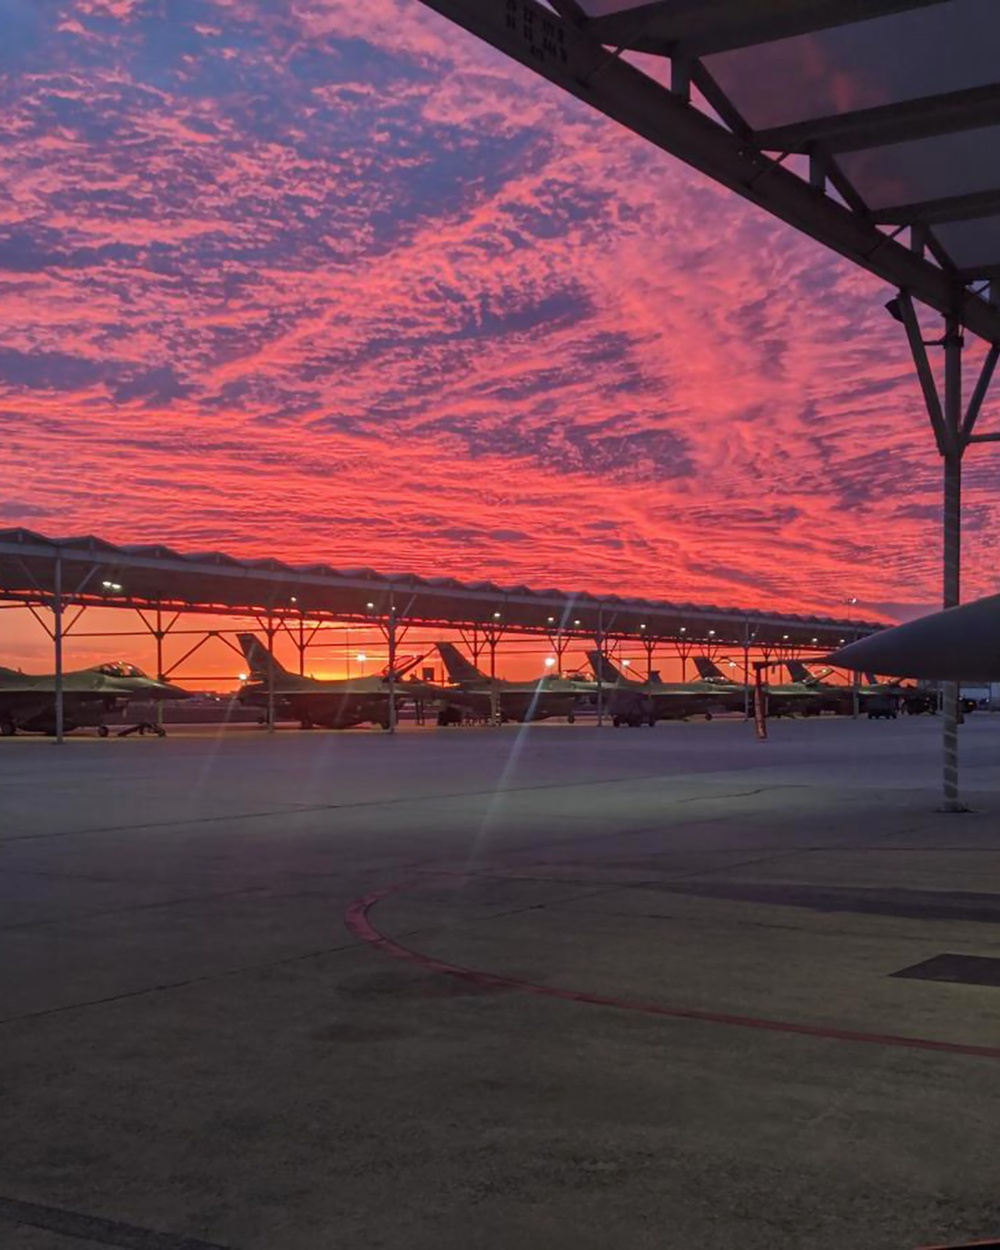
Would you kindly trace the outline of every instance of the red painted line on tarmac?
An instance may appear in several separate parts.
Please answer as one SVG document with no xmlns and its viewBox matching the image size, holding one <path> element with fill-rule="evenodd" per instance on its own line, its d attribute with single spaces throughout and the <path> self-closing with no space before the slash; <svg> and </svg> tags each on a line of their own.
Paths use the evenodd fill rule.
<svg viewBox="0 0 1000 1250">
<path fill-rule="evenodd" d="M 449 976 L 486 989 L 512 990 L 537 996 L 661 1017 L 845 1042 L 942 1053 L 1000 1060 L 1000 1048 L 889 1034 L 870 1033 L 825 1026 L 671 1006 L 544 985 L 454 964 L 414 950 L 390 938 L 376 928 L 370 917 L 371 910 L 385 898 L 404 891 L 417 882 L 406 881 L 396 883 L 355 900 L 347 908 L 344 919 L 347 929 L 362 941 L 392 957 L 427 971 Z"/>
</svg>

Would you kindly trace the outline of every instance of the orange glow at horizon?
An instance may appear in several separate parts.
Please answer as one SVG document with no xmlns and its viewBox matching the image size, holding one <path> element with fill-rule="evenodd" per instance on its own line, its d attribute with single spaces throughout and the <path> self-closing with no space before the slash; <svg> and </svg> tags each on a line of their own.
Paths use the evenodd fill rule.
<svg viewBox="0 0 1000 1250">
<path fill-rule="evenodd" d="M 0 418 L 7 448 L 0 525 L 285 560 L 753 608 L 890 618 L 933 608 L 939 599 L 940 468 L 903 337 L 884 311 L 886 288 L 492 52 L 412 0 L 302 0 L 294 6 L 262 6 L 252 0 L 187 0 L 166 10 L 125 0 L 68 0 L 59 6 L 30 6 L 2 49 L 6 193 L 0 207 Z M 966 474 L 966 598 L 995 590 L 998 509 L 991 450 L 975 449 Z M 20 612 L 0 614 L 0 663 L 47 669 L 45 635 Z M 71 639 L 69 661 L 91 662 L 119 652 L 150 668 L 150 639 L 139 631 L 117 640 Z M 238 656 L 212 646 L 192 659 L 193 678 L 238 671 Z M 344 675 L 329 653 L 310 660 L 317 675 Z"/>
</svg>

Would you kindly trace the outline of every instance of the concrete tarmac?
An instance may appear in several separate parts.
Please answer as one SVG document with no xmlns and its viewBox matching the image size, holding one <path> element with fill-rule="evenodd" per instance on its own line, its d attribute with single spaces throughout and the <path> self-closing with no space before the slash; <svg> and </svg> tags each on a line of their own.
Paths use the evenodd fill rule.
<svg viewBox="0 0 1000 1250">
<path fill-rule="evenodd" d="M 154 1250 L 324 1250 L 360 1246 L 382 1250 L 605 1250 L 606 1246 L 720 1250 L 903 1250 L 1000 1234 L 1000 719 L 982 714 L 962 727 L 963 781 L 970 814 L 939 814 L 940 725 L 935 719 L 774 722 L 766 744 L 737 720 L 615 730 L 587 725 L 345 732 L 173 730 L 169 739 L 3 740 L 0 758 L 0 1248 L 51 1250 L 120 1246 Z"/>
</svg>

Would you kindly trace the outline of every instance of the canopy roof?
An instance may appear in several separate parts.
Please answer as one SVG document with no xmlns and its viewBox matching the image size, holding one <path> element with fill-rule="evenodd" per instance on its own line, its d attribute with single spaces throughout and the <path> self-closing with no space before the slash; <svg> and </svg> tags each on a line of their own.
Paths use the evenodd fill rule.
<svg viewBox="0 0 1000 1250">
<path fill-rule="evenodd" d="M 1000 314 L 990 301 L 990 279 L 1000 276 L 1000 7 L 996 0 L 659 0 L 640 4 L 623 0 L 458 0 L 422 0 L 643 136 L 943 313 L 958 312 L 968 329 L 991 342 L 1000 342 Z"/>
<path fill-rule="evenodd" d="M 829 648 L 883 627 L 875 623 L 628 598 L 475 582 L 463 583 L 449 577 L 422 577 L 408 573 L 386 575 L 367 568 L 337 569 L 325 564 L 291 565 L 275 559 L 240 560 L 218 552 L 183 554 L 161 545 L 115 545 L 92 536 L 51 539 L 24 529 L 0 530 L 0 601 L 49 602 L 59 584 L 65 602 L 107 606 L 151 608 L 247 615 L 277 614 L 348 620 L 384 620 L 393 609 L 400 621 L 456 627 L 483 626 L 545 633 L 558 632 L 592 637 L 600 631 L 639 638 L 709 639 L 719 643 Z"/>
</svg>

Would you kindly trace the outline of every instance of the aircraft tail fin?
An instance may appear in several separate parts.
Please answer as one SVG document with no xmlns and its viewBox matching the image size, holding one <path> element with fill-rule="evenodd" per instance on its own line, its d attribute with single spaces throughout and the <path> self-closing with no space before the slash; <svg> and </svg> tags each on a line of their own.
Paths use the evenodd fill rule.
<svg viewBox="0 0 1000 1250">
<path fill-rule="evenodd" d="M 802 661 L 792 659 L 786 661 L 786 667 L 790 675 L 793 682 L 807 684 L 815 684 L 817 679 L 810 671 Z"/>
<path fill-rule="evenodd" d="M 693 656 L 693 661 L 701 679 L 705 681 L 718 681 L 724 679 L 724 675 L 716 663 L 707 656 Z"/>
<path fill-rule="evenodd" d="M 605 652 L 599 649 L 587 651 L 587 658 L 595 677 L 604 684 L 617 684 L 621 679 L 621 675 Z"/>
<path fill-rule="evenodd" d="M 239 633 L 237 638 L 248 665 L 251 680 L 257 682 L 266 682 L 271 671 L 277 676 L 286 672 L 278 660 L 274 657 L 254 634 L 248 633 Z"/>
<path fill-rule="evenodd" d="M 426 653 L 401 656 L 396 657 L 395 679 L 399 680 L 407 673 L 414 669 L 418 663 L 425 658 Z M 387 663 L 380 672 L 380 677 L 384 680 L 388 680 L 390 673 L 389 666 Z"/>
<path fill-rule="evenodd" d="M 455 645 L 449 642 L 438 642 L 436 646 L 451 680 L 458 683 L 465 682 L 480 682 L 490 679 L 479 670 L 461 653 Z"/>
</svg>

